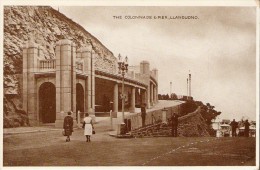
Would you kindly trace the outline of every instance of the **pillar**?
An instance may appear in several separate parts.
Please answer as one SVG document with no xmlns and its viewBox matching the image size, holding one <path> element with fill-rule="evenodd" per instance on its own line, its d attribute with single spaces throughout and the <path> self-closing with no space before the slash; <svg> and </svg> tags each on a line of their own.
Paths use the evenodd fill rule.
<svg viewBox="0 0 260 170">
<path fill-rule="evenodd" d="M 118 83 L 116 82 L 114 86 L 113 102 L 113 112 L 116 112 L 117 114 L 118 110 Z"/>
<path fill-rule="evenodd" d="M 158 84 L 156 87 L 156 96 L 157 104 L 159 102 L 158 99 Z"/>
<path fill-rule="evenodd" d="M 22 93 L 23 99 L 22 97 L 23 105 L 23 111 L 24 109 L 27 113 L 28 112 L 27 107 L 28 109 L 28 103 L 27 99 L 28 95 L 27 93 L 28 93 L 27 89 L 29 88 L 27 87 L 28 81 L 28 77 L 27 73 L 28 75 L 27 59 L 28 51 L 28 47 L 27 42 L 25 45 L 24 43 L 23 50 L 23 86 L 22 91 L 23 89 Z"/>
<path fill-rule="evenodd" d="M 156 84 L 155 91 L 155 100 L 157 104 L 158 102 L 158 86 Z"/>
<path fill-rule="evenodd" d="M 72 64 L 71 62 L 72 66 L 72 88 L 71 86 L 72 92 L 72 110 L 74 114 L 72 115 L 75 120 L 76 120 L 76 113 L 77 115 L 76 110 L 76 44 L 72 42 L 71 46 Z M 75 124 L 76 126 L 76 123 Z"/>
<path fill-rule="evenodd" d="M 92 102 L 91 103 L 91 107 L 93 110 L 94 112 L 95 110 L 95 58 L 97 57 L 97 53 L 94 52 L 96 51 L 92 50 L 91 61 L 91 85 L 92 89 L 91 98 Z"/>
<path fill-rule="evenodd" d="M 148 61 L 142 61 L 140 64 L 140 74 L 143 81 L 147 86 L 145 94 L 145 102 L 147 106 L 147 108 L 150 108 L 150 65 Z"/>
<path fill-rule="evenodd" d="M 76 49 L 74 44 L 69 40 L 61 40 L 57 42 L 55 51 L 56 55 L 56 117 L 55 126 L 58 127 L 62 127 L 63 125 L 64 116 L 66 116 L 68 111 L 73 111 L 74 114 L 72 115 L 75 122 L 74 124 L 76 127 L 76 119 L 75 121 L 76 115 L 76 70 L 75 65 L 76 53 Z"/>
<path fill-rule="evenodd" d="M 155 67 L 152 71 L 155 79 L 158 83 L 158 71 Z"/>
<path fill-rule="evenodd" d="M 140 64 L 140 73 L 143 74 L 149 75 L 150 78 L 150 65 L 148 61 L 142 61 Z"/>
<path fill-rule="evenodd" d="M 91 80 L 92 82 L 91 75 L 91 58 L 92 48 L 91 44 L 88 43 L 87 45 L 79 49 L 78 52 L 77 56 L 82 59 L 84 64 L 83 67 L 83 72 L 86 73 L 87 77 L 87 79 L 85 81 L 85 111 L 88 112 L 92 112 L 91 101 L 92 103 L 92 95 L 91 90 L 92 92 L 91 84 L 92 86 Z"/>
<path fill-rule="evenodd" d="M 153 91 L 153 96 L 154 104 L 157 103 L 156 98 L 156 86 L 154 84 Z"/>
<path fill-rule="evenodd" d="M 31 125 L 38 125 L 39 121 L 37 119 L 37 93 L 35 76 L 34 75 L 36 71 L 37 73 L 38 67 L 38 61 L 39 49 L 37 44 L 31 41 L 28 44 L 28 46 L 26 45 L 23 50 L 23 99 L 23 106 L 25 111 L 27 112 L 29 119 Z"/>
<path fill-rule="evenodd" d="M 150 105 L 150 95 L 149 91 L 150 89 L 148 85 L 148 88 L 144 91 L 144 95 L 146 106 L 146 108 L 150 109 L 148 108 L 152 107 Z"/>
<path fill-rule="evenodd" d="M 132 87 L 131 92 L 131 102 L 130 109 L 130 113 L 135 113 L 135 87 Z"/>
<path fill-rule="evenodd" d="M 155 105 L 154 104 L 154 90 L 153 92 L 154 88 L 154 87 L 152 83 L 150 85 L 150 94 L 151 92 L 150 97 L 151 101 L 149 102 L 151 102 L 151 106 Z"/>
</svg>

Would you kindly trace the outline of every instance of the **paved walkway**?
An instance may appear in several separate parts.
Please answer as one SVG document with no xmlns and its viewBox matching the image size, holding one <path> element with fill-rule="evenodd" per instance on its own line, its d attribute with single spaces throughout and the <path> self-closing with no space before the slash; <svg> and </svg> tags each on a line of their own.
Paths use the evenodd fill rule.
<svg viewBox="0 0 260 170">
<path fill-rule="evenodd" d="M 111 131 L 108 133 L 113 134 L 115 134 L 116 133 L 117 125 L 122 122 L 122 112 L 118 112 L 117 114 L 117 118 L 113 118 L 112 123 L 112 128 L 111 125 L 111 121 L 110 117 L 96 117 L 96 124 L 94 125 L 96 129 L 100 129 L 102 131 Z M 42 126 L 26 127 L 8 128 L 4 128 L 3 130 L 3 134 L 11 134 L 30 133 L 38 132 L 53 131 L 60 131 L 60 128 L 55 128 L 54 124 L 46 124 Z M 160 100 L 158 104 L 149 109 L 147 109 L 147 112 L 155 110 L 160 110 L 164 108 L 165 107 L 169 107 L 178 105 L 185 102 L 181 101 L 172 101 Z M 141 112 L 141 110 L 140 108 L 136 108 L 134 113 L 125 112 L 125 116 L 135 114 L 137 114 Z"/>
</svg>

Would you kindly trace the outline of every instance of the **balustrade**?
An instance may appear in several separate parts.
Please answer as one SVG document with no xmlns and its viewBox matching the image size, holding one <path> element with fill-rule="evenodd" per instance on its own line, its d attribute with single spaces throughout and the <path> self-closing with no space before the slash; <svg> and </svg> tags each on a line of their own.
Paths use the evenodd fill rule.
<svg viewBox="0 0 260 170">
<path fill-rule="evenodd" d="M 39 62 L 40 66 L 40 70 L 42 71 L 46 70 L 50 71 L 48 70 L 55 70 L 56 66 L 55 59 L 50 59 L 46 60 L 40 60 Z"/>
</svg>

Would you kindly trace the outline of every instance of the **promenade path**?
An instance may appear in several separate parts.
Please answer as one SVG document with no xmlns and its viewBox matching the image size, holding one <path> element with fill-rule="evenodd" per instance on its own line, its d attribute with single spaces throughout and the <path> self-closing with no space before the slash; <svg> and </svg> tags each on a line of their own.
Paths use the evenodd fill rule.
<svg viewBox="0 0 260 170">
<path fill-rule="evenodd" d="M 95 124 L 96 134 L 91 137 L 91 142 L 86 143 L 82 128 L 75 128 L 70 142 L 65 142 L 65 138 L 61 133 L 61 129 L 54 128 L 53 125 L 37 127 L 25 127 L 9 129 L 4 129 L 3 142 L 3 165 L 6 166 L 192 166 L 218 166 L 216 165 L 242 166 L 246 165 L 253 166 L 256 164 L 256 139 L 240 137 L 234 138 L 197 137 L 180 137 L 174 138 L 170 137 L 136 138 L 124 139 L 112 137 L 108 134 L 111 132 L 110 119 L 106 117 L 97 117 L 97 123 Z M 174 101 L 160 101 L 159 105 L 151 109 L 167 107 L 181 103 Z M 117 117 L 118 121 L 120 121 L 120 117 Z"/>
<path fill-rule="evenodd" d="M 45 124 L 47 125 L 40 126 L 28 127 L 8 128 L 4 128 L 3 131 L 4 134 L 10 134 L 29 133 L 37 132 L 54 131 L 60 131 L 60 129 L 54 127 L 54 124 Z M 117 124 L 121 123 L 122 121 L 122 112 L 118 112 L 117 114 L 117 118 L 113 118 L 113 128 L 111 128 L 111 124 L 110 117 L 96 117 L 96 122 L 95 127 L 97 131 L 114 131 L 110 133 L 115 133 L 116 127 L 117 129 Z M 179 100 L 174 101 L 160 100 L 158 104 L 149 109 L 147 109 L 147 112 L 155 110 L 160 110 L 164 108 L 165 107 L 169 107 L 178 105 L 184 102 L 182 101 L 177 101 Z M 130 115 L 137 114 L 141 112 L 141 110 L 140 108 L 136 108 L 135 113 L 133 113 L 125 112 L 125 116 Z"/>
</svg>

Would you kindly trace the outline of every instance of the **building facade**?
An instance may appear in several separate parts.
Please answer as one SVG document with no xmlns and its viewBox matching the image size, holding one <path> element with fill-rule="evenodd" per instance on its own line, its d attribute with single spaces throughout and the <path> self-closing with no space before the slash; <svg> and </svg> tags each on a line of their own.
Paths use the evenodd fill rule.
<svg viewBox="0 0 260 170">
<path fill-rule="evenodd" d="M 55 49 L 55 59 L 45 59 L 43 56 L 43 50 L 41 46 L 31 41 L 25 44 L 23 50 L 23 85 L 22 89 L 23 103 L 23 108 L 28 114 L 31 125 L 38 125 L 46 123 L 55 123 L 55 127 L 61 127 L 63 122 L 64 116 L 66 116 L 68 111 L 79 112 L 88 112 L 93 116 L 99 112 L 105 112 L 111 109 L 115 112 L 121 111 L 121 101 L 120 97 L 122 93 L 122 77 L 118 72 L 117 57 L 108 57 L 101 53 L 89 43 L 82 47 L 77 49 L 74 43 L 66 39 L 57 41 Z M 124 93 L 126 94 L 125 105 L 126 111 L 134 113 L 136 106 L 140 106 L 141 103 L 146 103 L 148 109 L 158 102 L 158 70 L 154 69 L 150 70 L 150 65 L 148 61 L 142 61 L 139 66 L 139 69 L 130 69 L 125 78 L 125 87 Z M 77 114 L 73 114 L 74 120 L 77 120 Z"/>
</svg>

